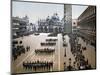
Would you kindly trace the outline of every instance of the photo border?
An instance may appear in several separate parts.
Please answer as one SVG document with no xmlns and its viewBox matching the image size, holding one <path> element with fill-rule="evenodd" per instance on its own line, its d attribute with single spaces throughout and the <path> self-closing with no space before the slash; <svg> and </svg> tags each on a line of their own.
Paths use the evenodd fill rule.
<svg viewBox="0 0 100 75">
<path fill-rule="evenodd" d="M 49 2 L 33 1 L 28 1 L 24 0 L 26 1 L 22 0 L 10 0 L 10 26 L 11 24 L 10 28 L 11 26 L 10 31 L 11 34 L 10 35 L 11 40 L 10 38 L 10 47 L 11 49 L 10 54 L 11 52 L 10 59 L 11 59 L 10 63 L 11 61 L 10 66 L 11 75 L 22 74 L 32 74 L 45 73 L 52 73 L 61 72 L 65 72 L 78 71 L 89 71 L 87 70 L 78 70 L 64 71 L 65 70 L 61 71 L 52 71 L 48 72 L 50 71 L 42 72 L 34 72 L 20 73 L 12 73 L 12 38 L 13 40 L 12 35 L 12 31 L 13 33 L 12 28 L 12 7 L 13 9 L 12 4 L 13 6 L 12 2 L 14 1 L 19 2 L 24 2 L 35 3 L 48 4 L 56 4 L 65 5 L 63 4 L 72 5 L 85 6 L 95 6 L 96 8 L 96 42 L 95 46 L 96 44 L 95 48 L 96 46 L 95 51 L 96 51 L 95 54 L 95 63 L 96 67 L 92 69 L 88 69 L 91 70 L 96 70 L 97 68 L 97 6 L 95 5 L 89 5 L 85 4 L 87 5 L 83 4 L 77 4 L 63 3 Z"/>
</svg>

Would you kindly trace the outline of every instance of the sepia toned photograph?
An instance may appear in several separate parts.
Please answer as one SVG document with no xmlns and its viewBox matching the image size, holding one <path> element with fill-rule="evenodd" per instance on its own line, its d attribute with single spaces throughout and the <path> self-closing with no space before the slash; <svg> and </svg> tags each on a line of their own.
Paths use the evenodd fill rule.
<svg viewBox="0 0 100 75">
<path fill-rule="evenodd" d="M 89 70 L 96 69 L 96 6 L 88 5 L 84 5 L 70 4 L 42 2 L 28 1 L 12 0 L 11 5 L 11 73 L 14 74 L 21 74 L 36 73 L 51 72 L 74 71 L 85 70 Z"/>
</svg>

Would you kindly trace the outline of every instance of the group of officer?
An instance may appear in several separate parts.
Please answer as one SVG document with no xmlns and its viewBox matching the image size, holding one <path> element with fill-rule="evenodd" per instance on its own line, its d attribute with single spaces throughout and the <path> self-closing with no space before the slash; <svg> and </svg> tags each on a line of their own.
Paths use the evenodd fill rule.
<svg viewBox="0 0 100 75">
<path fill-rule="evenodd" d="M 47 43 L 41 42 L 41 46 L 55 46 L 57 44 L 54 42 L 45 42 Z"/>
<path fill-rule="evenodd" d="M 35 49 L 35 53 L 45 53 L 46 54 L 55 52 L 55 49 L 49 48 L 46 48 L 42 49 Z"/>
<path fill-rule="evenodd" d="M 49 38 L 51 39 L 46 39 L 46 41 L 57 41 L 59 39 L 55 39 Z"/>
<path fill-rule="evenodd" d="M 53 62 L 43 61 L 36 60 L 38 61 L 28 62 L 23 62 L 23 66 L 24 70 L 28 70 L 37 71 L 42 70 L 43 71 L 48 70 L 49 72 L 51 68 L 52 70 L 53 66 Z"/>
</svg>

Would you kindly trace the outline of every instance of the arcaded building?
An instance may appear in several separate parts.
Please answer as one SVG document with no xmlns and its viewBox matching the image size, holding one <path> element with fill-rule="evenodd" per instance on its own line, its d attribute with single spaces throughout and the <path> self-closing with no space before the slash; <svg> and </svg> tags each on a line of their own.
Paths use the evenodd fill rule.
<svg viewBox="0 0 100 75">
<path fill-rule="evenodd" d="M 96 7 L 94 6 L 88 6 L 88 7 L 78 18 L 78 25 L 80 28 L 79 27 L 79 32 L 82 37 L 88 41 L 88 43 L 89 43 L 94 46 L 95 46 L 96 42 Z"/>
<path fill-rule="evenodd" d="M 27 32 L 27 27 L 29 23 L 28 17 L 26 16 L 22 18 L 16 17 L 12 17 L 12 29 L 13 33 L 12 31 L 13 38 L 19 37 L 25 35 Z"/>
</svg>

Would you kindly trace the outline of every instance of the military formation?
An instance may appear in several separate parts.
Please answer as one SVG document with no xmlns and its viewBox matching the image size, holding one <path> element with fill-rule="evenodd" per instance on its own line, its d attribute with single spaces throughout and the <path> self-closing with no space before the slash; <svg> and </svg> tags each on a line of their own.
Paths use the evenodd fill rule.
<svg viewBox="0 0 100 75">
<path fill-rule="evenodd" d="M 49 70 L 53 68 L 53 62 L 44 61 L 40 61 L 38 60 L 36 61 L 31 62 L 27 61 L 28 62 L 23 62 L 23 69 L 28 70 L 35 71 L 35 72 L 40 70 L 45 71 L 45 70 L 48 71 L 46 70 L 51 71 Z"/>
</svg>

